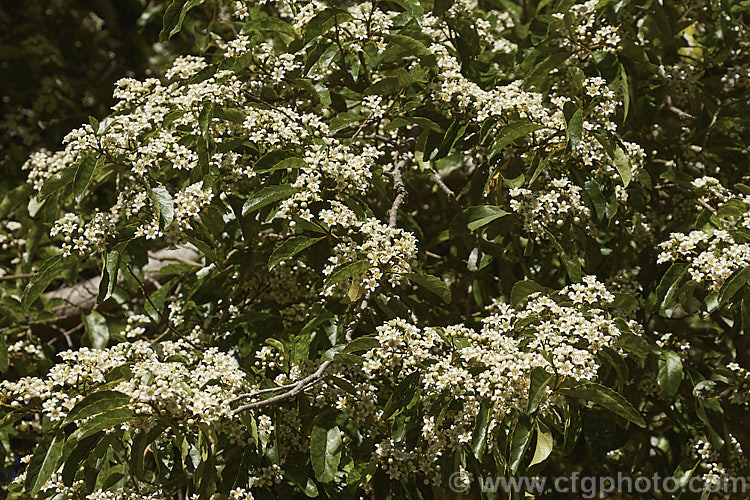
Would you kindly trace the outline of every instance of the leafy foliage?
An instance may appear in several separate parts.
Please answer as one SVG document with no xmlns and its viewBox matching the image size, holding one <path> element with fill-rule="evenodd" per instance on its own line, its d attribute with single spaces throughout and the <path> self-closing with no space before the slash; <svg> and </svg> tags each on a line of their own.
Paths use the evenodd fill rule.
<svg viewBox="0 0 750 500">
<path fill-rule="evenodd" d="M 749 125 L 747 2 L 557 1 L 524 2 L 416 1 L 378 2 L 171 0 L 147 6 L 140 19 L 150 42 L 167 63 L 149 59 L 142 40 L 132 54 L 152 75 L 116 81 L 112 110 L 99 109 L 51 153 L 44 138 L 2 139 L 25 166 L 3 181 L 0 212 L 0 418 L 0 441 L 8 498 L 361 498 L 452 498 L 457 476 L 474 498 L 484 496 L 476 477 L 632 473 L 712 480 L 747 474 L 748 414 L 750 295 L 750 207 L 745 130 Z M 12 73 L 45 67 L 17 56 L 37 46 L 0 44 L 14 59 Z M 66 124 L 66 97 L 54 94 L 48 110 Z M 110 82 L 91 80 L 92 92 L 110 94 Z M 101 42 L 115 43 L 106 20 Z"/>
</svg>

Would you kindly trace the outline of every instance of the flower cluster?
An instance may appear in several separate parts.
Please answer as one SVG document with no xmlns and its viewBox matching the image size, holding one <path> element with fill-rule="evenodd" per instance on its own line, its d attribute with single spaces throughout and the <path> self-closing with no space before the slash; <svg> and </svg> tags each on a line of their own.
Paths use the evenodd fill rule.
<svg viewBox="0 0 750 500">
<path fill-rule="evenodd" d="M 126 367 L 129 374 L 127 379 L 113 385 L 112 389 L 128 397 L 127 407 L 132 408 L 141 426 L 150 427 L 160 418 L 167 418 L 191 426 L 210 424 L 231 433 L 241 432 L 241 425 L 236 422 L 225 402 L 246 389 L 245 373 L 239 368 L 235 358 L 212 347 L 199 353 L 182 341 L 164 343 L 153 346 L 143 340 L 115 345 L 105 350 L 94 350 L 83 347 L 76 351 L 67 351 L 60 353 L 63 362 L 52 367 L 46 378 L 27 377 L 14 381 L 0 381 L 0 403 L 20 411 L 39 409 L 53 421 L 64 419 L 68 413 L 84 396 L 81 388 L 88 392 L 105 382 L 107 375 L 117 368 Z"/>
<path fill-rule="evenodd" d="M 551 181 L 546 192 L 534 191 L 524 188 L 511 188 L 510 193 L 511 199 L 510 206 L 523 220 L 524 229 L 533 235 L 537 241 L 548 239 L 548 231 L 561 229 L 566 223 L 586 227 L 590 217 L 590 211 L 582 199 L 582 189 L 568 180 L 565 176 Z"/>
</svg>

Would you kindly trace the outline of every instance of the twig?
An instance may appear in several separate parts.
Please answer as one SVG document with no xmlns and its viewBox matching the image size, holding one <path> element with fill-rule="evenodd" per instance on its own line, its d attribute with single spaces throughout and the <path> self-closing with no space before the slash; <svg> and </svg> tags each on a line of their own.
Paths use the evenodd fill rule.
<svg viewBox="0 0 750 500">
<path fill-rule="evenodd" d="M 245 399 L 252 399 L 264 394 L 281 391 L 287 391 L 282 393 L 260 401 L 256 401 L 240 406 L 233 411 L 234 414 L 244 411 L 269 405 L 292 398 L 299 394 L 322 379 L 327 368 L 332 364 L 332 360 L 327 360 L 322 363 L 314 373 L 294 383 L 272 388 L 261 389 L 253 392 L 235 397 L 230 403 Z M 364 297 L 359 305 L 359 309 L 345 331 L 345 339 L 347 343 L 351 341 L 354 332 L 368 306 L 369 292 Z"/>
<path fill-rule="evenodd" d="M 402 159 L 395 162 L 394 167 L 391 173 L 393 178 L 394 188 L 396 192 L 396 196 L 390 209 L 388 226 L 391 228 L 396 228 L 398 211 L 406 196 L 406 190 L 403 181 L 401 170 L 406 166 L 407 161 L 406 159 Z"/>
</svg>

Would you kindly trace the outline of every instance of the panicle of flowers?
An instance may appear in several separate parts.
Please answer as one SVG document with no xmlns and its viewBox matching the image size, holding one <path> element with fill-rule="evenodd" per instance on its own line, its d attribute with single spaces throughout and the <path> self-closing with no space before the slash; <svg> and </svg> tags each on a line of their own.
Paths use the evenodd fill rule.
<svg viewBox="0 0 750 500">
<path fill-rule="evenodd" d="M 69 256 L 73 254 L 84 256 L 105 251 L 107 243 L 107 239 L 115 234 L 118 215 L 96 212 L 90 221 L 82 223 L 79 217 L 72 213 L 67 213 L 61 218 L 56 221 L 50 231 L 50 236 L 54 237 L 60 235 L 63 240 L 61 247 L 63 256 Z"/>
<path fill-rule="evenodd" d="M 671 233 L 669 239 L 659 244 L 658 247 L 661 251 L 657 259 L 657 263 L 684 261 L 689 263 L 688 272 L 695 281 L 708 284 L 711 289 L 718 290 L 734 272 L 750 264 L 750 243 L 738 243 L 729 231 L 717 229 L 711 232 L 703 231 L 692 231 L 688 234 L 680 233 Z"/>
<path fill-rule="evenodd" d="M 522 218 L 524 229 L 533 235 L 537 241 L 548 239 L 547 231 L 558 230 L 567 223 L 588 227 L 590 216 L 590 211 L 583 201 L 581 188 L 573 183 L 565 176 L 549 181 L 547 188 L 535 191 L 525 188 L 512 188 L 509 193 L 511 197 L 510 208 Z"/>
<path fill-rule="evenodd" d="M 488 428 L 490 433 L 509 412 L 525 409 L 528 404 L 531 370 L 541 368 L 559 379 L 597 380 L 599 366 L 596 354 L 606 347 L 614 348 L 621 332 L 608 310 L 615 296 L 593 276 L 586 276 L 581 283 L 572 284 L 553 294 L 536 293 L 529 296 L 524 307 L 515 307 L 497 301 L 488 307 L 489 315 L 482 319 L 482 329 L 477 331 L 458 324 L 440 329 L 429 327 L 420 328 L 399 317 L 376 327 L 376 338 L 381 346 L 365 353 L 362 373 L 370 382 L 391 376 L 398 382 L 414 372 L 420 375 L 422 401 L 427 407 L 449 405 L 452 410 L 443 412 L 439 426 L 432 417 L 425 417 L 422 433 L 423 441 L 407 450 L 386 437 L 377 445 L 374 456 L 392 479 L 417 470 L 434 483 L 440 480 L 435 474 L 438 458 L 450 450 L 454 452 L 471 440 L 480 406 L 489 405 L 491 418 Z M 539 405 L 542 413 L 557 401 L 548 387 Z M 628 325 L 634 333 L 642 331 L 635 321 L 628 321 Z M 349 404 L 357 404 L 339 388 L 340 396 Z M 328 400 L 336 400 L 333 395 L 323 395 Z"/>
<path fill-rule="evenodd" d="M 177 420 L 188 426 L 203 424 L 213 424 L 218 430 L 235 434 L 242 431 L 226 402 L 246 390 L 245 372 L 240 369 L 235 357 L 211 347 L 199 353 L 183 341 L 161 343 L 153 346 L 145 341 L 137 340 L 131 343 L 124 343 L 102 350 L 96 350 L 83 347 L 76 351 L 65 351 L 59 354 L 63 361 L 53 366 L 45 378 L 28 377 L 15 381 L 0 381 L 0 403 L 21 411 L 37 411 L 28 403 L 35 403 L 47 417 L 53 420 L 63 419 L 76 403 L 83 398 L 81 387 L 88 393 L 105 383 L 105 378 L 113 369 L 127 364 L 132 376 L 112 386 L 113 390 L 123 393 L 130 398 L 128 406 L 136 412 L 139 426 L 151 427 L 159 418 Z"/>
<path fill-rule="evenodd" d="M 576 47 L 579 45 L 584 46 L 589 50 L 596 50 L 610 52 L 617 52 L 620 48 L 620 43 L 621 39 L 616 26 L 601 23 L 597 22 L 597 15 L 596 10 L 597 6 L 600 2 L 597 0 L 588 0 L 585 2 L 576 4 L 570 7 L 569 12 L 573 15 L 572 32 L 568 32 L 568 37 L 563 38 L 559 41 L 562 47 Z"/>
</svg>

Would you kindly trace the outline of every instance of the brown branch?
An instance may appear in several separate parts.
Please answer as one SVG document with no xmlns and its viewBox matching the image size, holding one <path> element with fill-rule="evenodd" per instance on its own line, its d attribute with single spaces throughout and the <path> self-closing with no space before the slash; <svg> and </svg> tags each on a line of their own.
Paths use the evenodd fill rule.
<svg viewBox="0 0 750 500">
<path fill-rule="evenodd" d="M 315 372 L 296 382 L 276 387 L 262 389 L 235 397 L 230 403 L 245 399 L 253 399 L 261 395 L 273 392 L 284 391 L 284 392 L 263 400 L 253 402 L 237 407 L 233 412 L 234 414 L 244 411 L 274 404 L 294 397 L 323 379 L 326 370 L 332 364 L 333 360 L 327 360 L 322 363 Z M 361 319 L 368 305 L 369 295 L 369 291 L 361 301 L 359 308 L 354 317 L 347 327 L 345 333 L 345 339 L 347 343 L 351 341 L 353 334 Z"/>
<path fill-rule="evenodd" d="M 406 159 L 402 159 L 395 162 L 391 174 L 393 178 L 393 182 L 396 193 L 396 197 L 395 197 L 389 212 L 389 221 L 388 226 L 391 228 L 396 228 L 398 211 L 406 196 L 406 191 L 402 176 L 402 170 L 406 165 L 407 161 Z"/>
</svg>

